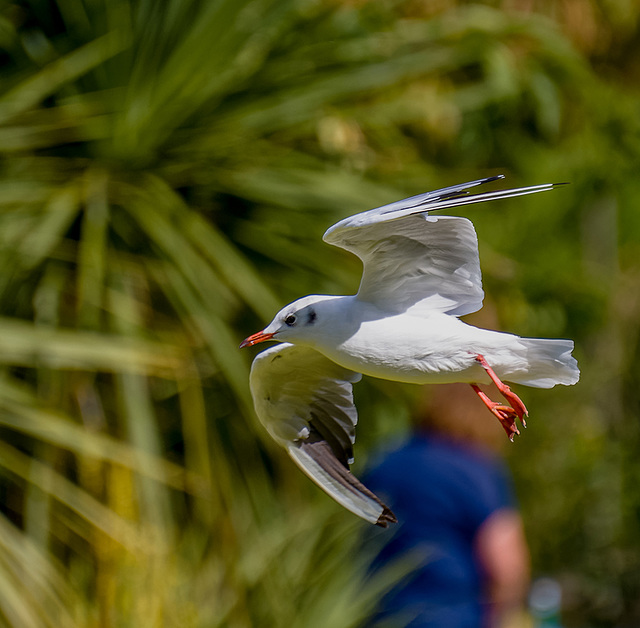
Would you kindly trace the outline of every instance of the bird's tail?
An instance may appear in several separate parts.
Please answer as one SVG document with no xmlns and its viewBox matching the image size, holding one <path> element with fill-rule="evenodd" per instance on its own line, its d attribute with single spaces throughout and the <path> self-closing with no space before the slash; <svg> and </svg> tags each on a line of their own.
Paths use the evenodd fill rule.
<svg viewBox="0 0 640 628">
<path fill-rule="evenodd" d="M 519 342 L 523 345 L 525 352 L 524 356 L 527 363 L 527 369 L 506 377 L 511 381 L 538 388 L 551 388 L 557 384 L 572 385 L 578 382 L 580 373 L 576 359 L 571 354 L 574 347 L 573 341 L 562 339 L 551 339 L 521 338 Z"/>
</svg>

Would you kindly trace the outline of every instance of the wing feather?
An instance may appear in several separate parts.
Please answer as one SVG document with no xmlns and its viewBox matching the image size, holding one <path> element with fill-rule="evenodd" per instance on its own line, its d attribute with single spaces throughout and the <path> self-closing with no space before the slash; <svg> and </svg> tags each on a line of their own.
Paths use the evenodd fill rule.
<svg viewBox="0 0 640 628">
<path fill-rule="evenodd" d="M 360 374 L 342 367 L 310 348 L 283 342 L 266 350 L 257 355 L 251 367 L 250 385 L 257 416 L 270 434 L 286 449 L 293 460 L 316 484 L 347 509 L 368 521 L 384 527 L 395 518 L 389 509 L 348 470 L 352 461 L 358 412 L 353 402 L 352 384 L 361 378 Z"/>
<path fill-rule="evenodd" d="M 472 223 L 464 218 L 444 216 L 424 218 L 421 214 L 386 223 L 375 223 L 351 230 L 342 237 L 341 246 L 360 257 L 364 266 L 362 278 L 357 297 L 361 300 L 371 302 L 385 311 L 399 313 L 409 310 L 440 311 L 457 315 L 463 315 L 480 309 L 484 297 L 479 259 L 477 237 Z"/>
<path fill-rule="evenodd" d="M 477 237 L 472 223 L 465 218 L 445 216 L 429 216 L 426 212 L 468 204 L 535 193 L 552 189 L 557 184 L 548 184 L 469 195 L 466 189 L 503 177 L 499 176 L 470 182 L 419 195 L 346 218 L 328 229 L 324 236 L 326 242 L 345 249 L 357 255 L 364 263 L 363 275 L 357 297 L 361 300 L 373 303 L 391 314 L 413 311 L 439 311 L 455 315 L 467 314 L 480 309 L 484 297 L 479 260 Z"/>
</svg>

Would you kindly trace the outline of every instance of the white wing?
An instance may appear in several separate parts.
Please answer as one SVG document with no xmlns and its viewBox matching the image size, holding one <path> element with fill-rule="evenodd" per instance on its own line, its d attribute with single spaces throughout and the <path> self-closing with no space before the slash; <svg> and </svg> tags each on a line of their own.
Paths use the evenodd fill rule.
<svg viewBox="0 0 640 628">
<path fill-rule="evenodd" d="M 348 470 L 352 461 L 357 413 L 353 400 L 352 384 L 360 379 L 361 375 L 339 366 L 312 349 L 287 343 L 283 343 L 269 348 L 256 356 L 251 367 L 250 386 L 257 415 L 267 430 L 287 451 L 296 464 L 319 486 L 340 504 L 358 516 L 383 527 L 396 520 L 392 512 Z"/>
<path fill-rule="evenodd" d="M 438 311 L 461 315 L 478 310 L 482 306 L 483 294 L 476 232 L 468 219 L 443 216 L 426 218 L 421 215 L 413 215 L 388 223 L 376 223 L 342 232 L 339 245 L 356 254 L 364 263 L 363 275 L 357 297 L 361 300 L 374 303 L 386 312 L 399 313 L 409 310 Z"/>
<path fill-rule="evenodd" d="M 465 218 L 444 216 L 435 217 L 426 215 L 430 211 L 502 198 L 514 197 L 552 189 L 555 184 L 550 184 L 469 195 L 464 190 L 500 178 L 498 176 L 466 183 L 419 195 L 346 218 L 328 229 L 323 238 L 326 242 L 343 248 L 357 255 L 364 263 L 363 275 L 357 297 L 361 300 L 371 302 L 391 313 L 401 313 L 411 308 L 415 311 L 439 311 L 455 315 L 463 315 L 477 310 L 482 306 L 483 294 L 476 233 L 471 222 Z"/>
</svg>

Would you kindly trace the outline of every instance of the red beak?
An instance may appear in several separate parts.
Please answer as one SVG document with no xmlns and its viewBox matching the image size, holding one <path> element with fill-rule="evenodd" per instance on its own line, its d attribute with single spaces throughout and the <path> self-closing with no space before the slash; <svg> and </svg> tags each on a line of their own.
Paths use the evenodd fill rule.
<svg viewBox="0 0 640 628">
<path fill-rule="evenodd" d="M 250 346 L 272 339 L 275 334 L 273 333 L 266 333 L 263 331 L 259 331 L 243 340 L 239 348 Z"/>
</svg>

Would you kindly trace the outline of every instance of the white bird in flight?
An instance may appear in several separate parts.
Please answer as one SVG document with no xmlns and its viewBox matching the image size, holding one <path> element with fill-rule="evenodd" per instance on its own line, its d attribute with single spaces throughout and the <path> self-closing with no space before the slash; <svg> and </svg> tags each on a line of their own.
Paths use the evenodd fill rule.
<svg viewBox="0 0 640 628">
<path fill-rule="evenodd" d="M 465 190 L 504 177 L 496 176 L 428 192 L 346 218 L 326 230 L 324 241 L 352 252 L 362 260 L 364 267 L 358 294 L 346 296 L 310 295 L 285 306 L 267 327 L 243 340 L 241 348 L 270 340 L 283 342 L 258 354 L 251 367 L 250 386 L 258 418 L 304 473 L 346 509 L 370 522 L 385 527 L 396 519 L 391 510 L 350 472 L 357 419 L 351 386 L 364 374 L 382 379 L 419 384 L 469 382 L 489 410 L 498 418 L 511 440 L 519 432 L 515 421 L 528 415 L 525 405 L 502 380 L 541 388 L 576 384 L 580 370 L 571 354 L 574 344 L 571 340 L 526 338 L 467 325 L 457 317 L 480 310 L 483 297 L 477 238 L 473 225 L 467 218 L 427 215 L 430 211 L 551 190 L 557 183 L 472 194 Z M 493 402 L 477 385 L 493 382 L 508 403 Z"/>
</svg>

